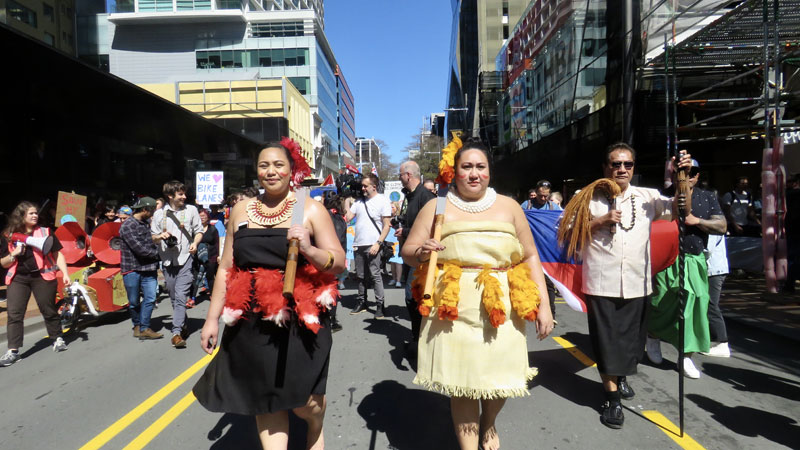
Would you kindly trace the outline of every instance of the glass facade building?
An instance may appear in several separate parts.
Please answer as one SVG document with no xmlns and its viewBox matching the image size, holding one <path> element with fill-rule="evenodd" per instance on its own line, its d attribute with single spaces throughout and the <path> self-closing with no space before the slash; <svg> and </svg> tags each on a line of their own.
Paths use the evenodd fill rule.
<svg viewBox="0 0 800 450">
<path fill-rule="evenodd" d="M 223 0 L 136 0 L 88 0 L 103 4 L 84 15 L 80 22 L 87 28 L 80 31 L 82 45 L 82 59 L 106 64 L 110 72 L 136 84 L 150 84 L 204 81 L 235 81 L 287 77 L 310 104 L 309 128 L 315 130 L 313 144 L 316 155 L 312 164 L 321 176 L 338 170 L 340 142 L 340 109 L 335 57 L 324 33 L 322 1 L 299 0 L 291 2 Z"/>
</svg>

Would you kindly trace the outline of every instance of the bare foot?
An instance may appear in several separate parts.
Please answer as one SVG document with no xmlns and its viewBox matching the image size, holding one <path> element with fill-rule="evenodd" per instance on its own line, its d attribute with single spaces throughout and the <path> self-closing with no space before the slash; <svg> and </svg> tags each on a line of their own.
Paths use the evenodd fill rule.
<svg viewBox="0 0 800 450">
<path fill-rule="evenodd" d="M 499 439 L 495 426 L 491 426 L 483 430 L 481 436 L 481 448 L 484 450 L 497 450 L 500 448 Z"/>
</svg>

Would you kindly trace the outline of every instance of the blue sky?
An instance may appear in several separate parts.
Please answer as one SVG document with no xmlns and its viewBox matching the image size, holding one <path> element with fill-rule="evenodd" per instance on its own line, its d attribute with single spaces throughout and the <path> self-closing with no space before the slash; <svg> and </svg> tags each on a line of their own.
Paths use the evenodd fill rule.
<svg viewBox="0 0 800 450">
<path fill-rule="evenodd" d="M 419 132 L 423 117 L 446 108 L 447 82 L 452 13 L 450 0 L 429 0 L 417 1 L 395 0 L 328 0 L 324 2 L 326 34 L 340 66 L 354 96 L 356 129 L 357 135 L 382 139 L 388 144 L 392 160 L 397 163 L 403 161 L 407 156 L 402 150 L 411 140 L 411 136 Z"/>
</svg>

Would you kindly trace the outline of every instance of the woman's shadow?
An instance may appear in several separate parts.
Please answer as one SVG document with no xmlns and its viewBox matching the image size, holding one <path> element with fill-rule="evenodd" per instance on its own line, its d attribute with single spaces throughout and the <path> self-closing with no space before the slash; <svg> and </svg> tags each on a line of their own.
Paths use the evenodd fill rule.
<svg viewBox="0 0 800 450">
<path fill-rule="evenodd" d="M 422 390 L 410 389 L 394 380 L 385 380 L 373 385 L 371 393 L 366 396 L 359 405 L 357 411 L 365 421 L 367 427 L 371 432 L 370 444 L 368 448 L 372 450 L 376 448 L 377 432 L 385 433 L 392 448 L 400 450 L 433 450 L 456 449 L 458 446 L 453 429 L 449 399 L 442 395 Z"/>
<path fill-rule="evenodd" d="M 209 441 L 214 441 L 209 449 L 216 450 L 238 449 L 245 450 L 260 450 L 262 447 L 259 439 L 255 416 L 248 416 L 229 413 L 224 413 L 219 419 L 216 425 L 208 432 L 207 437 Z M 294 414 L 289 413 L 290 422 L 289 429 L 289 441 L 288 450 L 300 450 L 305 449 L 307 426 L 304 420 L 297 418 Z"/>
</svg>

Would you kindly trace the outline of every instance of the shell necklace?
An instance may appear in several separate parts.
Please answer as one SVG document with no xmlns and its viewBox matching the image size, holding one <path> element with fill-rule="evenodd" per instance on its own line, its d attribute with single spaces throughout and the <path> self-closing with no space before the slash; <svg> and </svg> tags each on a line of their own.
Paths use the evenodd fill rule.
<svg viewBox="0 0 800 450">
<path fill-rule="evenodd" d="M 248 203 L 246 210 L 248 218 L 251 222 L 264 227 L 272 227 L 288 220 L 292 213 L 297 198 L 289 198 L 287 197 L 274 208 L 268 209 L 264 203 L 259 199 L 255 199 Z"/>
<path fill-rule="evenodd" d="M 636 204 L 635 200 L 636 196 L 631 195 L 631 221 L 629 226 L 627 227 L 624 226 L 620 220 L 619 225 L 621 229 L 626 232 L 632 230 L 635 224 L 636 220 Z M 609 196 L 607 198 L 609 203 L 613 208 L 614 202 L 614 198 Z"/>
<path fill-rule="evenodd" d="M 469 202 L 463 200 L 451 191 L 448 192 L 447 197 L 450 202 L 460 210 L 470 213 L 479 213 L 488 210 L 495 202 L 497 198 L 496 191 L 492 188 L 487 188 L 485 194 L 479 201 Z"/>
</svg>

